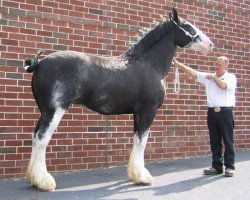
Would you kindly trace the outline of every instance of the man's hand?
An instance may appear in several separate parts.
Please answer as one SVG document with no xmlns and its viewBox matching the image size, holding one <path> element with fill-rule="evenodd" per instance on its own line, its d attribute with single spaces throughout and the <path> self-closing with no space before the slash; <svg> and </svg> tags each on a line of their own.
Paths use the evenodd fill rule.
<svg viewBox="0 0 250 200">
<path fill-rule="evenodd" d="M 172 66 L 180 68 L 182 70 L 189 75 L 195 78 L 197 77 L 197 71 L 181 63 L 174 59 L 172 61 Z"/>
<path fill-rule="evenodd" d="M 226 90 L 227 88 L 227 86 L 225 82 L 216 76 L 216 74 L 208 74 L 206 78 L 209 80 L 213 80 L 218 87 L 223 90 Z"/>
<path fill-rule="evenodd" d="M 209 80 L 215 80 L 217 78 L 216 75 L 211 73 L 212 74 L 208 74 L 206 78 Z"/>
<path fill-rule="evenodd" d="M 180 67 L 181 63 L 174 59 L 172 61 L 172 66 L 176 67 Z"/>
</svg>

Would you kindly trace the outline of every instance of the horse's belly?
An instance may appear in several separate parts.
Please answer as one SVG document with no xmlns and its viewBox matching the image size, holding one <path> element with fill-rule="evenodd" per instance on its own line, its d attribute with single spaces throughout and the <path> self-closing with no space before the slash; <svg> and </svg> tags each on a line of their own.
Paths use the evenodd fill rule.
<svg viewBox="0 0 250 200">
<path fill-rule="evenodd" d="M 126 106 L 112 102 L 112 101 L 108 102 L 107 102 L 93 108 L 92 110 L 93 110 L 101 114 L 110 115 L 127 114 L 132 114 L 134 110 L 133 108 L 132 110 L 132 106 Z"/>
<path fill-rule="evenodd" d="M 83 106 L 85 107 L 100 114 L 109 115 L 130 114 L 134 113 L 134 104 L 130 103 L 118 102 L 114 100 L 110 99 L 105 100 L 101 100 L 97 98 L 94 99 L 86 101 L 77 101 L 73 103 L 84 105 Z"/>
</svg>

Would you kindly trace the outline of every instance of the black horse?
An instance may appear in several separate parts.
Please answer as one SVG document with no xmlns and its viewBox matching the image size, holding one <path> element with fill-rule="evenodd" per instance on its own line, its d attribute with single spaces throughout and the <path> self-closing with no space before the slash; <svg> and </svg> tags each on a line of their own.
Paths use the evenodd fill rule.
<svg viewBox="0 0 250 200">
<path fill-rule="evenodd" d="M 133 114 L 134 118 L 134 139 L 133 146 L 128 165 L 128 175 L 131 181 L 136 184 L 148 185 L 152 183 L 153 179 L 149 172 L 144 166 L 144 152 L 147 141 L 149 130 L 157 110 L 163 102 L 165 91 L 165 77 L 168 72 L 177 47 L 188 48 L 199 51 L 206 54 L 212 50 L 213 44 L 206 35 L 193 25 L 179 18 L 174 7 L 170 18 L 157 26 L 146 34 L 140 41 L 119 57 L 106 58 L 97 56 L 68 51 L 53 53 L 40 61 L 28 67 L 28 72 L 34 71 L 32 82 L 32 88 L 35 99 L 41 113 L 41 115 L 33 134 L 32 152 L 30 161 L 27 172 L 27 178 L 30 183 L 44 190 L 54 190 L 56 186 L 55 180 L 47 171 L 45 160 L 46 148 L 55 130 L 68 107 L 73 103 L 84 105 L 88 108 L 101 114 L 109 115 L 120 114 Z"/>
</svg>

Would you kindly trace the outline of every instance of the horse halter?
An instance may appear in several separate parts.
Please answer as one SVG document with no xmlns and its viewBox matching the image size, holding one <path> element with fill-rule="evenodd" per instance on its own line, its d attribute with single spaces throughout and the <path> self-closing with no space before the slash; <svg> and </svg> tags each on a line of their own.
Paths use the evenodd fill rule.
<svg viewBox="0 0 250 200">
<path fill-rule="evenodd" d="M 187 48 L 191 45 L 189 44 L 194 41 L 197 37 L 199 37 L 198 33 L 197 32 L 194 36 L 192 35 L 187 31 L 181 27 L 172 19 L 169 20 L 171 21 L 175 24 L 178 29 L 182 30 L 185 34 L 186 35 L 189 37 L 190 37 L 191 41 L 192 42 L 188 42 L 190 43 L 185 46 L 182 48 Z"/>
</svg>

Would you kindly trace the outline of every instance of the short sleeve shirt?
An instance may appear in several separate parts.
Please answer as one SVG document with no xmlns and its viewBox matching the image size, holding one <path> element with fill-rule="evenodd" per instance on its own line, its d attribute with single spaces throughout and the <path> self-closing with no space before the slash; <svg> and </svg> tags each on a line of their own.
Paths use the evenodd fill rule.
<svg viewBox="0 0 250 200">
<path fill-rule="evenodd" d="M 235 75 L 226 71 L 223 76 L 220 77 L 221 80 L 225 82 L 227 86 L 227 90 L 220 89 L 213 80 L 208 80 L 207 77 L 208 73 L 200 72 L 198 72 L 197 77 L 197 81 L 205 86 L 207 95 L 207 101 L 208 107 L 217 107 L 215 106 L 222 107 L 230 107 L 235 106 L 235 93 L 237 82 L 237 80 Z"/>
</svg>

